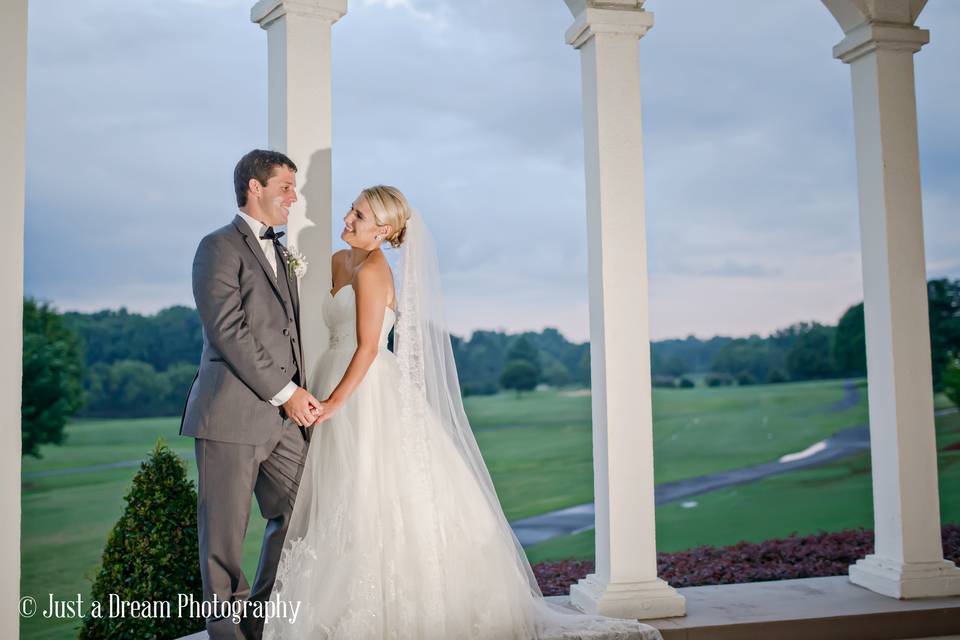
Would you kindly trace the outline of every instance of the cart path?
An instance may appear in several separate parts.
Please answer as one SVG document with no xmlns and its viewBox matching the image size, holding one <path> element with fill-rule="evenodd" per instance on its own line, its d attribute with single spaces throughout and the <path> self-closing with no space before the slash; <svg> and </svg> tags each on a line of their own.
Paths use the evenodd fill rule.
<svg viewBox="0 0 960 640">
<path fill-rule="evenodd" d="M 870 437 L 868 424 L 841 429 L 825 440 L 815 443 L 803 451 L 785 455 L 774 461 L 655 485 L 655 505 L 662 505 L 722 488 L 751 482 L 775 475 L 823 465 L 864 450 L 870 450 Z M 594 503 L 587 503 L 514 521 L 510 523 L 521 544 L 525 546 L 537 544 L 557 537 L 579 533 L 594 528 Z M 955 413 L 958 408 L 947 408 L 935 412 L 935 417 Z M 842 402 L 848 408 L 856 405 L 846 397 L 833 407 L 840 407 Z"/>
</svg>

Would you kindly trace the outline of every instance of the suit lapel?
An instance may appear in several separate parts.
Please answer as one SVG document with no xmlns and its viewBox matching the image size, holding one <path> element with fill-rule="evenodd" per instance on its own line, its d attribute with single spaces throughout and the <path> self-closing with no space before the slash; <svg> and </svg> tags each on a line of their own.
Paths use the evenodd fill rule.
<svg viewBox="0 0 960 640">
<path fill-rule="evenodd" d="M 297 285 L 299 284 L 299 279 L 295 276 L 291 278 L 286 266 L 287 262 L 287 256 L 277 248 L 277 265 L 283 265 L 284 278 L 287 282 L 286 289 L 287 293 L 290 297 L 291 309 L 293 313 L 293 322 L 297 329 L 297 343 L 296 354 L 299 359 L 298 365 L 303 373 L 303 344 L 300 340 L 300 290 Z M 280 267 L 277 267 L 277 273 L 280 274 Z"/>
<path fill-rule="evenodd" d="M 264 271 L 267 278 L 274 290 L 281 300 L 285 299 L 279 287 L 273 270 L 267 260 L 259 244 L 259 240 L 252 237 L 252 232 L 246 222 L 239 215 L 234 218 L 233 223 L 238 232 L 242 235 L 247 246 L 257 260 Z M 286 311 L 286 304 L 284 304 L 285 309 Z"/>
<path fill-rule="evenodd" d="M 274 247 L 276 262 L 277 260 L 277 285 L 281 291 L 281 296 L 288 307 L 288 311 L 292 318 L 296 316 L 296 304 L 294 301 L 290 279 L 287 272 L 286 259 L 284 255 L 279 248 Z"/>
</svg>

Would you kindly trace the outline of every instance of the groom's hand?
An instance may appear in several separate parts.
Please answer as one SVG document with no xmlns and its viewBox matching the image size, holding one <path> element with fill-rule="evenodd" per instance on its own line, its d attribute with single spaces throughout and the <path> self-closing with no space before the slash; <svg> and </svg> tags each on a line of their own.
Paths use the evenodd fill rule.
<svg viewBox="0 0 960 640">
<path fill-rule="evenodd" d="M 290 398 L 282 405 L 287 416 L 291 419 L 299 426 L 311 426 L 316 422 L 322 412 L 321 403 L 311 394 L 302 387 L 298 387 Z"/>
</svg>

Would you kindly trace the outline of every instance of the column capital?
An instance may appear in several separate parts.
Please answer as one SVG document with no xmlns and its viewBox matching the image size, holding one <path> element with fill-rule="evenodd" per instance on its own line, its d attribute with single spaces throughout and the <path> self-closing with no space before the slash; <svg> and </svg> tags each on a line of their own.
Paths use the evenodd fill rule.
<svg viewBox="0 0 960 640">
<path fill-rule="evenodd" d="M 269 27 L 271 23 L 284 16 L 291 15 L 322 20 L 333 24 L 347 13 L 347 0 L 260 0 L 251 9 L 251 21 L 258 24 L 265 29 Z"/>
<path fill-rule="evenodd" d="M 914 25 L 928 0 L 821 0 L 842 28 L 845 38 L 833 48 L 833 56 L 847 64 L 877 50 L 904 51 L 915 53 L 925 44 L 929 42 L 929 32 Z"/>
<path fill-rule="evenodd" d="M 565 42 L 578 50 L 596 34 L 610 34 L 633 35 L 639 39 L 652 28 L 654 21 L 653 13 L 643 10 L 641 1 L 634 0 L 629 2 L 588 2 L 572 0 L 565 0 L 575 16 L 574 24 L 566 31 Z M 575 8 L 580 8 L 579 12 L 575 12 Z"/>
<path fill-rule="evenodd" d="M 844 39 L 833 48 L 833 56 L 845 63 L 851 63 L 863 56 L 878 50 L 907 51 L 914 53 L 918 52 L 923 46 L 929 42 L 929 31 L 905 24 L 865 22 L 849 31 Z"/>
</svg>

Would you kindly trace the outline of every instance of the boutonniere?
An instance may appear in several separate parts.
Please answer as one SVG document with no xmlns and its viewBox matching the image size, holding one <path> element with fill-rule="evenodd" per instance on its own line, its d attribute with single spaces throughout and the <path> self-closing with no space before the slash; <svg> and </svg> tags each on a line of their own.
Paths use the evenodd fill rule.
<svg viewBox="0 0 960 640">
<path fill-rule="evenodd" d="M 286 261 L 288 278 L 292 279 L 297 278 L 301 278 L 307 272 L 308 263 L 304 255 L 297 250 L 295 246 L 289 245 L 286 251 Z"/>
</svg>

